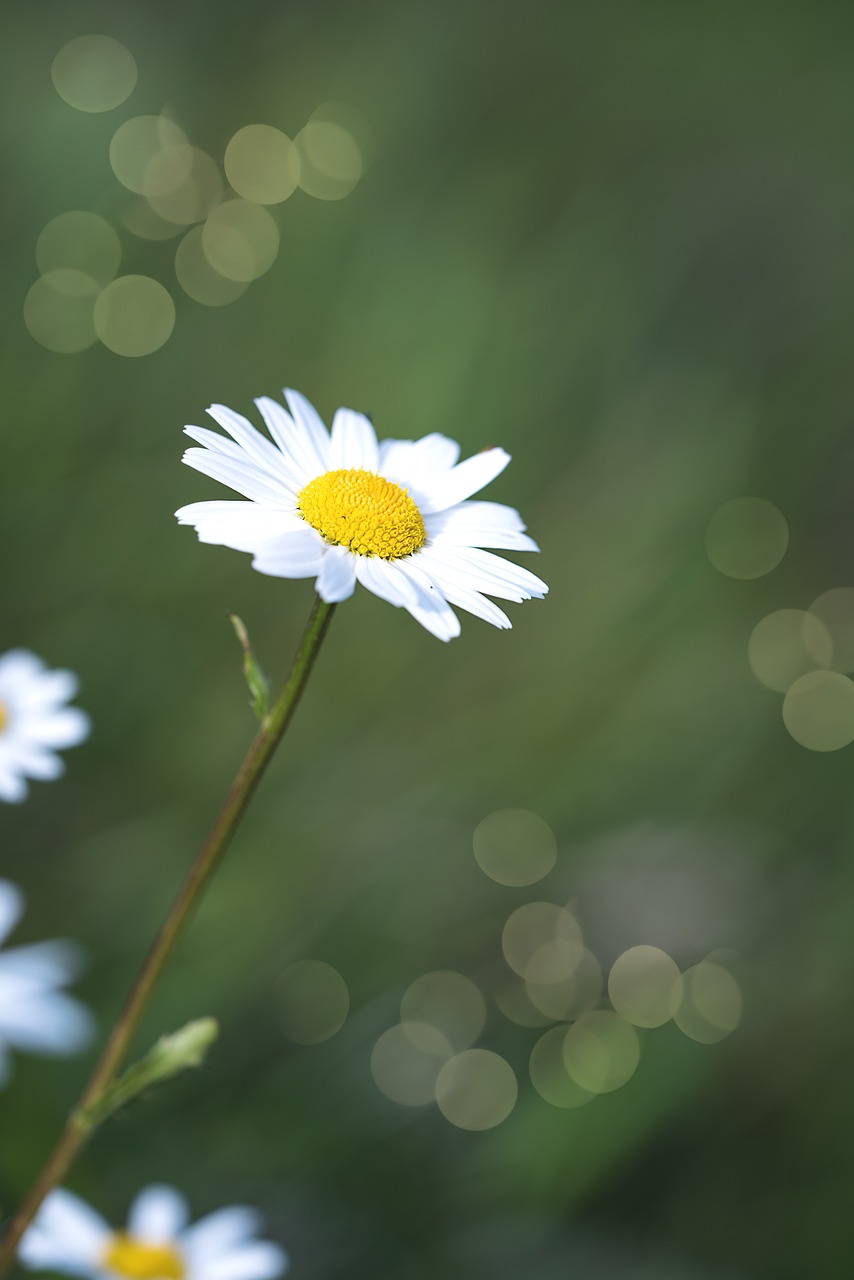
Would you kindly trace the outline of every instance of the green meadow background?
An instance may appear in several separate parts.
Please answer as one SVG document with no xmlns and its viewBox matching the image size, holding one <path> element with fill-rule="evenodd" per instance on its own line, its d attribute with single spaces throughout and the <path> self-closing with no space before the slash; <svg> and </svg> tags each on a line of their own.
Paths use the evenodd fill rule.
<svg viewBox="0 0 854 1280">
<path fill-rule="evenodd" d="M 787 733 L 776 693 L 752 674 L 746 644 L 760 618 L 854 582 L 854 148 L 854 14 L 833 3 L 457 3 L 45 3 L 6 5 L 2 46 L 3 284 L 0 650 L 22 645 L 79 674 L 93 737 L 67 756 L 67 776 L 0 814 L 0 874 L 24 887 L 30 904 L 18 940 L 69 935 L 84 944 L 89 966 L 76 990 L 96 1010 L 102 1036 L 254 730 L 228 613 L 244 617 L 265 666 L 281 680 L 312 599 L 311 584 L 261 577 L 240 553 L 202 545 L 172 518 L 178 505 L 226 493 L 180 463 L 184 423 L 201 424 L 212 400 L 252 414 L 252 399 L 295 385 L 329 418 L 339 404 L 370 412 L 381 437 L 447 432 L 469 453 L 500 442 L 514 461 L 485 496 L 519 507 L 543 551 L 526 562 L 551 584 L 548 599 L 510 607 L 511 633 L 463 615 L 463 636 L 446 647 L 364 590 L 339 610 L 294 726 L 152 1007 L 139 1046 L 203 1013 L 221 1019 L 223 1035 L 207 1066 L 136 1105 L 100 1133 L 70 1183 L 116 1223 L 141 1184 L 174 1181 L 200 1213 L 237 1201 L 261 1206 L 270 1236 L 290 1248 L 293 1280 L 558 1280 L 788 1280 L 848 1278 L 854 1265 L 854 881 L 852 748 L 811 752 Z M 231 306 L 206 307 L 185 296 L 174 278 L 175 239 L 147 243 L 121 227 L 108 143 L 123 120 L 164 110 L 215 159 L 242 125 L 269 123 L 293 137 L 320 103 L 345 102 L 368 123 L 365 175 L 344 200 L 295 195 L 272 210 L 282 237 L 276 264 Z M 551 1107 L 532 1087 L 527 1062 L 540 1030 L 511 1022 L 493 998 L 509 977 L 499 942 L 506 917 L 525 902 L 575 899 L 606 967 L 626 945 L 660 945 L 684 968 L 723 948 L 745 999 L 741 1026 L 718 1044 L 694 1043 L 672 1024 L 643 1033 L 641 1063 L 627 1085 L 576 1110 Z M 122 271 L 154 276 L 176 299 L 175 332 L 153 355 L 127 359 L 98 344 L 72 355 L 39 346 L 22 321 L 39 231 L 53 216 L 77 208 L 111 218 L 122 236 Z M 512 1114 L 485 1133 L 456 1128 L 432 1105 L 405 1107 L 382 1095 L 371 1076 L 371 1051 L 418 975 L 449 968 L 475 980 L 488 1004 L 480 1045 L 505 1057 L 520 1084 Z M 0 1102 L 0 1206 L 10 1209 L 33 1178 L 84 1078 L 92 1053 L 65 1064 L 21 1056 Z M 744 495 L 770 500 L 788 521 L 789 550 L 768 574 L 746 581 L 721 574 L 706 555 L 706 525 L 721 505 Z M 559 860 L 544 881 L 517 889 L 494 883 L 473 858 L 472 833 L 485 816 L 507 807 L 534 811 L 555 831 Z M 140 79 L 126 103 L 97 115 L 73 110 L 52 87 L 51 63 L 71 38 L 110 34 L 134 54 Z M 283 1009 L 284 973 L 304 957 L 332 964 L 349 987 L 349 1019 L 323 1044 L 294 1044 Z"/>
</svg>

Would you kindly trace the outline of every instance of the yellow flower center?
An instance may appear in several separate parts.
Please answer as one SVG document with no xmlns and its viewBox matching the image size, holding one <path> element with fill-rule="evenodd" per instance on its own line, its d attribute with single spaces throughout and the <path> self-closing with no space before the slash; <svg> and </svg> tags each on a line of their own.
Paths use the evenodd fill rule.
<svg viewBox="0 0 854 1280">
<path fill-rule="evenodd" d="M 0 700 L 0 732 L 1 734 L 8 724 L 8 713 L 4 703 Z"/>
<path fill-rule="evenodd" d="M 356 554 L 392 560 L 410 555 L 425 544 L 427 535 L 423 519 L 417 506 L 405 489 L 372 472 L 360 469 L 341 469 L 322 474 L 306 485 L 298 495 L 298 508 L 304 519 L 330 543 L 347 547 Z"/>
<path fill-rule="evenodd" d="M 105 1267 L 119 1276 L 135 1280 L 185 1280 L 185 1265 L 177 1250 L 169 1245 L 152 1245 L 141 1242 L 124 1233 L 119 1233 L 112 1238 L 103 1260 Z"/>
</svg>

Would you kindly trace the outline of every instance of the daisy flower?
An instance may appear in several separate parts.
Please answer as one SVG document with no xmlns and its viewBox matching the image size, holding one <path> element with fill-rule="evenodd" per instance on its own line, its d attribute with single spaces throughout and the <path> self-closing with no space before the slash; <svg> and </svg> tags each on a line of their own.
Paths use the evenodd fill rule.
<svg viewBox="0 0 854 1280">
<path fill-rule="evenodd" d="M 151 1185 L 138 1194 L 131 1207 L 127 1227 L 116 1232 L 80 1198 L 63 1189 L 51 1191 L 33 1222 L 19 1245 L 19 1261 L 30 1269 L 45 1269 L 95 1280 L 270 1280 L 285 1273 L 288 1263 L 287 1253 L 278 1245 L 255 1238 L 261 1219 L 254 1209 L 238 1206 L 222 1209 L 189 1226 L 187 1201 L 176 1189 L 163 1185 Z"/>
<path fill-rule="evenodd" d="M 83 711 L 64 705 L 76 694 L 78 681 L 70 671 L 48 670 L 44 663 L 32 653 L 17 648 L 0 656 L 0 800 L 14 803 L 23 801 L 28 793 L 26 778 L 49 780 L 59 777 L 65 767 L 55 751 L 81 743 L 89 735 L 90 721 Z"/>
<path fill-rule="evenodd" d="M 74 978 L 79 967 L 79 954 L 71 943 L 55 941 L 28 945 L 0 951 L 0 1086 L 6 1081 L 11 1071 L 9 1050 L 13 1048 L 51 1056 L 63 1056 L 75 1053 L 86 1045 L 92 1032 L 92 1019 L 84 1007 L 60 989 Z M 17 887 L 5 880 L 0 880 L 0 948 L 23 914 L 24 897 Z"/>
<path fill-rule="evenodd" d="M 454 605 L 504 629 L 512 626 L 507 616 L 488 596 L 517 602 L 544 595 L 548 588 L 536 575 L 483 548 L 517 551 L 538 551 L 516 509 L 498 503 L 468 500 L 503 471 L 510 458 L 502 448 L 489 448 L 459 463 L 459 445 L 436 432 L 415 441 L 378 439 L 367 416 L 342 407 L 335 414 L 330 433 L 312 405 L 295 390 L 284 391 L 289 411 L 265 396 L 255 401 L 273 442 L 239 414 L 218 404 L 207 411 L 231 438 L 206 428 L 187 426 L 186 433 L 203 447 L 187 449 L 183 461 L 243 495 L 248 501 L 203 501 L 184 506 L 176 514 L 180 523 L 195 526 L 200 540 L 253 554 L 253 567 L 262 573 L 285 578 L 315 577 L 317 594 L 328 604 L 345 600 L 353 593 L 357 582 L 396 607 L 404 608 L 431 633 L 446 642 L 460 633 Z"/>
</svg>

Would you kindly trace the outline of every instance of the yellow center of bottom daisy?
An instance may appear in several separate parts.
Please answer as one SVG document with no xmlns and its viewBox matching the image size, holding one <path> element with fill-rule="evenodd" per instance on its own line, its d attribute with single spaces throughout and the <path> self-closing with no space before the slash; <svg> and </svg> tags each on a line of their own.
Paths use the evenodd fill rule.
<svg viewBox="0 0 854 1280">
<path fill-rule="evenodd" d="M 321 474 L 303 488 L 296 499 L 301 516 L 331 544 L 348 547 L 355 554 L 393 560 L 410 555 L 425 545 L 427 535 L 421 512 L 406 490 L 375 473 L 360 469 L 340 469 Z"/>
<path fill-rule="evenodd" d="M 0 732 L 1 734 L 8 724 L 8 713 L 4 703 L 0 700 Z"/>
<path fill-rule="evenodd" d="M 105 1267 L 119 1276 L 135 1280 L 185 1280 L 185 1265 L 177 1251 L 171 1245 L 155 1245 L 143 1243 L 124 1233 L 120 1233 L 112 1238 L 103 1260 Z"/>
</svg>

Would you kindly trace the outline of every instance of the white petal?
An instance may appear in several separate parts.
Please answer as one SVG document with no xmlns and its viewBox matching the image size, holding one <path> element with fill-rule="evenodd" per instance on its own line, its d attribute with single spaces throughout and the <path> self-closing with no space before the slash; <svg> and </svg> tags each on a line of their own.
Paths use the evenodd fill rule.
<svg viewBox="0 0 854 1280">
<path fill-rule="evenodd" d="M 90 1279 L 94 1274 L 100 1277 L 104 1274 L 99 1265 L 101 1259 L 97 1255 L 93 1257 L 75 1258 L 70 1256 L 68 1248 L 64 1241 L 46 1235 L 37 1227 L 30 1227 L 20 1243 L 17 1260 L 20 1264 L 34 1270 L 49 1270 L 72 1276 L 83 1276 Z M 106 1240 L 101 1249 L 102 1254 L 106 1248 Z"/>
<path fill-rule="evenodd" d="M 131 1207 L 128 1218 L 128 1233 L 149 1244 L 173 1243 L 184 1229 L 188 1219 L 188 1207 L 185 1197 L 173 1187 L 162 1184 L 155 1184 L 146 1188 L 137 1195 Z"/>
<path fill-rule="evenodd" d="M 255 403 L 262 415 L 269 431 L 291 470 L 297 482 L 297 489 L 302 488 L 310 479 L 326 470 L 329 445 L 328 433 L 321 423 L 322 438 L 317 438 L 304 423 L 294 418 L 277 402 L 267 397 L 259 397 Z"/>
<path fill-rule="evenodd" d="M 431 599 L 429 604 L 409 605 L 408 611 L 414 619 L 432 634 L 442 641 L 447 642 L 460 634 L 461 628 L 458 618 L 445 600 L 437 595 L 436 599 Z"/>
<path fill-rule="evenodd" d="M 419 589 L 419 596 L 417 602 L 406 606 L 411 615 L 423 626 L 440 640 L 447 641 L 460 634 L 461 626 L 457 617 L 434 582 L 427 579 L 423 570 L 416 562 L 420 557 L 402 559 L 397 562 L 401 570 Z"/>
<path fill-rule="evenodd" d="M 474 455 L 445 473 L 430 477 L 418 485 L 413 479 L 413 487 L 417 487 L 420 497 L 419 504 L 424 513 L 443 510 L 463 501 L 492 481 L 509 463 L 510 455 L 500 448 L 491 448 Z"/>
<path fill-rule="evenodd" d="M 527 569 L 485 550 L 460 548 L 454 555 L 462 558 L 465 562 L 494 577 L 497 581 L 515 585 L 535 598 L 541 598 L 548 594 L 549 588 L 544 581 Z"/>
<path fill-rule="evenodd" d="M 407 608 L 411 605 L 417 605 L 419 598 L 418 591 L 414 584 L 402 571 L 395 562 L 386 561 L 378 557 L 358 556 L 356 560 L 355 572 L 359 581 L 370 591 L 394 606 Z"/>
<path fill-rule="evenodd" d="M 451 586 L 463 586 L 495 596 L 519 602 L 534 597 L 540 598 L 547 593 L 548 587 L 542 580 L 521 567 L 483 550 L 463 548 L 449 549 L 436 546 L 425 548 L 419 555 L 429 573 L 442 585 L 446 582 Z"/>
<path fill-rule="evenodd" d="M 62 1188 L 51 1191 L 43 1203 L 33 1224 L 24 1237 L 19 1247 L 19 1259 L 31 1266 L 50 1266 L 69 1274 L 91 1274 L 91 1270 L 98 1270 L 111 1234 L 103 1220 L 81 1199 Z M 50 1255 L 51 1246 L 55 1247 L 55 1254 Z"/>
<path fill-rule="evenodd" d="M 20 918 L 24 913 L 24 897 L 18 886 L 10 881 L 0 881 L 0 943 L 3 943 L 12 931 Z"/>
<path fill-rule="evenodd" d="M 304 522 L 295 512 L 289 512 L 281 506 L 273 507 L 252 502 L 223 500 L 197 502 L 180 508 L 175 514 L 180 524 L 194 526 L 201 542 L 229 547 L 238 551 L 255 552 L 264 543 L 285 533 L 303 530 Z"/>
<path fill-rule="evenodd" d="M 235 1245 L 242 1242 L 259 1231 L 261 1224 L 261 1215 L 253 1208 L 242 1206 L 231 1206 L 212 1213 L 191 1226 L 183 1234 L 180 1242 L 182 1250 L 192 1264 L 199 1264 L 212 1258 L 216 1258 Z"/>
<path fill-rule="evenodd" d="M 226 456 L 219 452 L 201 448 L 188 448 L 181 461 L 254 501 L 273 506 L 293 507 L 296 495 L 296 489 L 279 476 L 264 472 L 244 454 L 241 458 Z"/>
<path fill-rule="evenodd" d="M 0 951 L 0 984 L 13 977 L 42 987 L 61 986 L 79 974 L 83 965 L 83 955 L 81 949 L 74 943 L 65 940 L 37 943 Z M 0 898 L 2 898 L 2 884 L 0 884 Z"/>
<path fill-rule="evenodd" d="M 9 803 L 22 803 L 27 797 L 29 789 L 25 780 L 6 765 L 0 767 L 0 800 Z"/>
<path fill-rule="evenodd" d="M 386 478 L 406 485 L 423 483 L 426 476 L 450 470 L 457 462 L 460 451 L 460 445 L 449 438 L 438 433 L 432 433 L 417 441 L 385 440 L 380 446 L 380 470 Z"/>
<path fill-rule="evenodd" d="M 0 945 L 8 937 L 23 914 L 25 903 L 24 895 L 18 887 L 8 880 L 0 880 Z"/>
<path fill-rule="evenodd" d="M 49 991 L 31 992 L 23 1000 L 3 1003 L 0 1007 L 0 1034 L 12 1047 L 49 1056 L 65 1056 L 77 1053 L 90 1042 L 94 1028 L 92 1016 L 86 1008 L 70 997 L 60 992 Z"/>
<path fill-rule="evenodd" d="M 317 592 L 326 603 L 337 603 L 350 597 L 355 589 L 356 577 L 356 560 L 361 558 L 345 547 L 332 547 L 324 554 L 316 586 Z"/>
<path fill-rule="evenodd" d="M 468 500 L 457 505 L 452 509 L 429 516 L 430 520 L 438 527 L 445 527 L 444 523 L 450 516 L 455 523 L 468 523 L 479 527 L 516 532 L 524 532 L 526 528 L 519 511 L 505 504 L 483 500 Z"/>
<path fill-rule="evenodd" d="M 258 431 L 246 418 L 225 406 L 214 403 L 206 410 L 210 416 L 228 432 L 245 453 L 265 471 L 277 472 L 282 462 L 282 455 L 269 440 Z"/>
<path fill-rule="evenodd" d="M 454 528 L 434 534 L 428 527 L 429 545 L 440 547 L 472 547 L 524 552 L 538 552 L 541 548 L 528 534 L 482 529 L 465 530 Z"/>
<path fill-rule="evenodd" d="M 74 697 L 78 690 L 79 682 L 77 678 L 72 672 L 58 669 L 42 671 L 35 676 L 20 682 L 14 693 L 14 702 L 17 707 L 36 710 L 46 708 L 59 703 L 63 703 Z"/>
<path fill-rule="evenodd" d="M 258 1241 L 225 1253 L 219 1258 L 206 1264 L 204 1270 L 204 1280 L 273 1280 L 284 1273 L 288 1264 L 288 1255 L 282 1248 L 269 1242 Z"/>
<path fill-rule="evenodd" d="M 379 454 L 376 434 L 370 421 L 365 415 L 346 408 L 339 408 L 336 412 L 332 423 L 330 453 L 330 469 L 361 469 L 373 472 L 377 471 L 379 464 Z"/>
<path fill-rule="evenodd" d="M 321 464 L 321 469 L 325 471 L 330 468 L 329 455 L 329 433 L 319 413 L 303 394 L 293 389 L 285 388 L 284 394 L 295 423 L 310 439 Z"/>
<path fill-rule="evenodd" d="M 59 749 L 75 746 L 87 739 L 91 730 L 91 722 L 89 716 L 77 708 L 67 707 L 62 709 L 38 714 L 27 719 L 21 726 L 21 733 L 30 741 L 44 747 Z"/>
<path fill-rule="evenodd" d="M 212 453 L 220 455 L 225 458 L 243 462 L 251 462 L 245 451 L 233 440 L 209 428 L 190 425 L 184 427 L 185 434 Z"/>
<path fill-rule="evenodd" d="M 21 732 L 17 732 L 10 745 L 10 749 L 14 751 L 17 766 L 23 774 L 36 780 L 43 781 L 53 780 L 62 775 L 65 767 L 60 757 L 27 740 Z"/>
<path fill-rule="evenodd" d="M 488 502 L 465 502 L 446 510 L 429 514 L 425 518 L 425 524 L 430 542 L 436 545 L 484 547 L 523 551 L 539 551 L 537 544 L 523 532 L 524 526 L 518 513 L 511 508 Z"/>
<path fill-rule="evenodd" d="M 505 612 L 479 592 L 459 586 L 453 588 L 443 583 L 441 590 L 449 602 L 455 605 L 501 629 L 512 629 L 512 624 Z"/>
<path fill-rule="evenodd" d="M 278 449 L 258 433 L 258 437 L 269 451 L 263 459 L 245 449 L 233 439 L 204 427 L 187 426 L 183 429 L 187 435 L 205 448 L 210 454 L 252 469 L 253 474 L 275 486 L 277 492 L 285 491 L 295 493 L 302 485 L 302 471 L 287 454 Z"/>
<path fill-rule="evenodd" d="M 10 684 L 15 685 L 29 680 L 43 672 L 46 665 L 35 655 L 25 649 L 15 649 L 5 653 L 0 659 L 0 687 L 4 688 Z"/>
<path fill-rule="evenodd" d="M 273 539 L 259 547 L 252 562 L 253 568 L 268 575 L 286 578 L 298 578 L 314 576 L 320 572 L 323 557 L 327 548 L 321 537 L 313 530 L 307 528 L 303 531 L 289 533 Z"/>
</svg>

